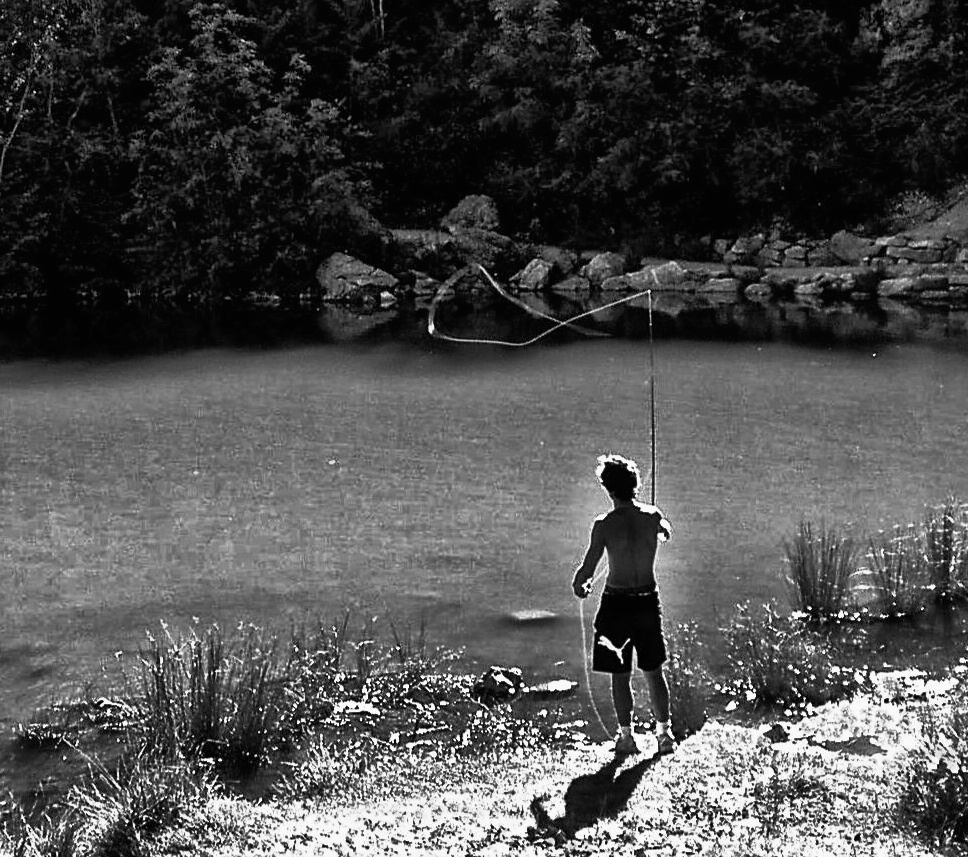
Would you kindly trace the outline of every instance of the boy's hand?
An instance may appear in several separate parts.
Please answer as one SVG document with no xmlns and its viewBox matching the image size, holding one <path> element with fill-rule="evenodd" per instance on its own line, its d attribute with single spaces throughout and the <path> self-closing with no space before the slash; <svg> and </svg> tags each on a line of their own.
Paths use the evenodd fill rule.
<svg viewBox="0 0 968 857">
<path fill-rule="evenodd" d="M 573 583 L 573 591 L 576 597 L 583 599 L 589 595 L 591 588 L 591 582 L 587 580 L 580 582 L 576 579 Z"/>
</svg>

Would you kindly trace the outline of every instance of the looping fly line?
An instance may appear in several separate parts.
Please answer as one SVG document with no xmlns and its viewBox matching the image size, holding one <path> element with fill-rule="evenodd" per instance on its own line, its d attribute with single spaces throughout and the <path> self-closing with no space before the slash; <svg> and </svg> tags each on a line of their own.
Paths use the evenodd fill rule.
<svg viewBox="0 0 968 857">
<path fill-rule="evenodd" d="M 580 326 L 576 322 L 616 306 L 633 301 L 647 295 L 651 303 L 651 290 L 633 293 L 562 320 L 545 313 L 517 298 L 504 290 L 483 266 L 477 265 L 492 288 L 502 297 L 531 315 L 552 322 L 553 326 L 531 338 L 519 342 L 497 339 L 452 336 L 440 331 L 436 323 L 436 311 L 445 294 L 443 285 L 436 293 L 431 303 L 428 316 L 428 331 L 429 335 L 440 340 L 463 344 L 494 345 L 519 348 L 532 345 L 559 329 L 566 327 L 588 337 L 607 338 L 612 334 Z M 655 272 L 650 271 L 653 280 L 658 284 Z"/>
</svg>

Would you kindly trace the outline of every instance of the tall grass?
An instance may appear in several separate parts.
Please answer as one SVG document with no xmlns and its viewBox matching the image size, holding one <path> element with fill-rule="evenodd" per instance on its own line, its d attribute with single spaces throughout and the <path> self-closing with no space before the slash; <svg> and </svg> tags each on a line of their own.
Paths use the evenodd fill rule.
<svg viewBox="0 0 968 857">
<path fill-rule="evenodd" d="M 136 702 L 147 750 L 161 759 L 182 754 L 211 758 L 220 769 L 243 774 L 261 765 L 281 733 L 286 717 L 287 660 L 280 656 L 278 637 L 252 626 L 240 627 L 234 637 L 226 639 L 217 624 L 199 632 L 194 628 L 187 637 L 175 638 L 166 631 L 162 639 L 151 636 L 140 654 L 140 692 Z"/>
<path fill-rule="evenodd" d="M 424 625 L 416 636 L 411 629 L 400 630 L 391 624 L 393 644 L 379 644 L 371 622 L 362 640 L 350 642 L 347 615 L 330 627 L 323 625 L 292 627 L 287 643 L 269 630 L 244 625 L 228 636 L 216 625 L 203 629 L 194 628 L 186 635 L 176 637 L 165 628 L 163 635 L 149 637 L 139 656 L 135 693 L 137 713 L 146 750 L 161 760 L 179 754 L 213 760 L 218 771 L 242 775 L 253 772 L 278 750 L 289 747 L 329 718 L 339 700 L 352 698 L 392 709 L 418 696 L 442 662 L 457 655 L 428 646 Z"/>
<path fill-rule="evenodd" d="M 794 607 L 802 612 L 811 623 L 819 623 L 842 617 L 845 613 L 850 592 L 850 580 L 857 567 L 860 550 L 853 538 L 821 523 L 818 532 L 810 522 L 801 522 L 793 539 L 784 541 L 783 546 L 789 568 L 788 580 Z"/>
<path fill-rule="evenodd" d="M 943 605 L 949 605 L 968 596 L 968 504 L 961 503 L 956 497 L 950 495 L 942 505 L 927 509 L 923 522 L 924 549 L 930 581 L 936 603 Z"/>
<path fill-rule="evenodd" d="M 876 608 L 880 617 L 888 619 L 911 618 L 924 610 L 928 591 L 928 569 L 918 532 L 913 525 L 904 529 L 896 524 L 890 533 L 881 530 L 876 537 L 869 538 L 867 555 L 877 595 Z"/>
</svg>

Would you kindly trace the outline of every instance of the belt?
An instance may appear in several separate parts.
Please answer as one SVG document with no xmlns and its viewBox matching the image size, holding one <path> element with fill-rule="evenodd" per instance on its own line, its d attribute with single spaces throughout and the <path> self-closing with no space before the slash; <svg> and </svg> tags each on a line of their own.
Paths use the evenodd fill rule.
<svg viewBox="0 0 968 857">
<path fill-rule="evenodd" d="M 603 594 L 608 595 L 615 595 L 639 597 L 644 597 L 653 596 L 658 594 L 656 587 L 637 587 L 623 588 L 606 585 L 603 590 Z"/>
</svg>

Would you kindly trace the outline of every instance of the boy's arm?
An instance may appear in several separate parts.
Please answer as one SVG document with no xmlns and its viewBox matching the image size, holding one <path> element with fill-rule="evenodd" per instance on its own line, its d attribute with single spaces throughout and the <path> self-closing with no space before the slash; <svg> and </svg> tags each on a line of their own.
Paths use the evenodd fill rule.
<svg viewBox="0 0 968 857">
<path fill-rule="evenodd" d="M 605 547 L 602 529 L 603 529 L 602 520 L 596 520 L 592 527 L 589 544 L 582 562 L 575 573 L 572 585 L 574 593 L 578 598 L 585 598 L 589 593 L 588 585 L 603 554 Z"/>
</svg>

